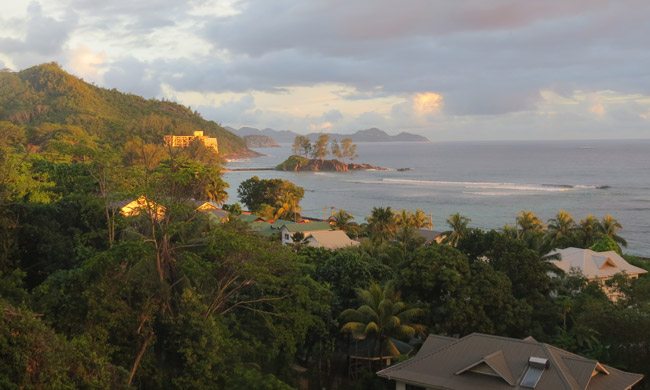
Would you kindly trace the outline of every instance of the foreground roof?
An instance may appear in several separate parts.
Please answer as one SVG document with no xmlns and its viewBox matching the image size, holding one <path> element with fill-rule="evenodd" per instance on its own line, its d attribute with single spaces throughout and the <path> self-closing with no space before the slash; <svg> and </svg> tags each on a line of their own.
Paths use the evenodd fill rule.
<svg viewBox="0 0 650 390">
<path fill-rule="evenodd" d="M 587 279 L 607 278 L 619 273 L 623 272 L 629 275 L 634 275 L 648 273 L 644 269 L 631 265 L 622 257 L 614 251 L 600 252 L 596 252 L 592 250 L 571 247 L 569 248 L 555 250 L 549 254 L 558 254 L 561 260 L 553 260 L 552 263 L 557 267 L 568 273 L 573 269 L 581 272 Z"/>
<path fill-rule="evenodd" d="M 459 339 L 454 339 L 438 336 L 430 336 L 414 358 L 377 372 L 379 376 L 433 389 L 460 390 L 486 389 L 499 390 L 525 389 L 552 390 L 627 390 L 642 379 L 643 375 L 624 372 L 529 338 L 522 340 L 475 333 Z M 537 376 L 531 385 L 531 373 Z"/>
</svg>

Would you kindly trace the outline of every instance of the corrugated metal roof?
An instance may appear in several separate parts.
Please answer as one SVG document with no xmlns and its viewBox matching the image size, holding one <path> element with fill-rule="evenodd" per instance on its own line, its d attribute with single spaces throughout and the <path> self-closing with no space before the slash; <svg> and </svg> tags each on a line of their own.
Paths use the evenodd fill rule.
<svg viewBox="0 0 650 390">
<path fill-rule="evenodd" d="M 610 277 L 618 273 L 624 272 L 627 274 L 643 274 L 648 272 L 644 269 L 631 265 L 627 261 L 614 251 L 601 252 L 597 252 L 587 249 L 569 247 L 571 248 L 557 249 L 550 253 L 560 255 L 561 260 L 553 260 L 552 263 L 559 268 L 568 273 L 573 269 L 580 271 L 583 275 L 589 279 L 602 278 Z"/>
<path fill-rule="evenodd" d="M 420 349 L 418 353 L 428 353 L 432 352 L 457 341 L 459 339 L 444 336 L 436 335 L 429 335 Z"/>
<path fill-rule="evenodd" d="M 529 364 L 530 356 L 549 360 L 549 366 L 544 371 L 536 385 L 536 390 L 624 390 L 640 380 L 643 375 L 627 373 L 604 366 L 611 374 L 598 374 L 589 380 L 587 374 L 591 375 L 597 362 L 533 340 L 521 340 L 474 333 L 453 342 L 445 339 L 433 339 L 426 348 L 422 348 L 415 358 L 380 371 L 379 376 L 427 387 L 457 390 L 489 389 L 498 390 L 527 389 L 520 385 Z M 483 374 L 479 370 L 471 371 L 462 369 L 482 361 L 489 365 L 501 378 Z M 510 371 L 514 386 L 507 384 L 505 366 Z M 433 349 L 434 343 L 440 348 Z"/>
<path fill-rule="evenodd" d="M 310 233 L 305 239 L 308 244 L 314 243 L 315 246 L 331 250 L 359 245 L 359 243 L 350 239 L 345 232 L 338 230 L 333 231 L 331 230 L 325 230 L 323 231 L 315 231 Z"/>
<path fill-rule="evenodd" d="M 280 228 L 287 228 L 288 231 L 293 233 L 298 232 L 314 231 L 325 230 L 332 230 L 328 222 L 311 222 L 309 223 L 304 223 L 300 224 L 292 223 L 285 224 Z"/>
</svg>

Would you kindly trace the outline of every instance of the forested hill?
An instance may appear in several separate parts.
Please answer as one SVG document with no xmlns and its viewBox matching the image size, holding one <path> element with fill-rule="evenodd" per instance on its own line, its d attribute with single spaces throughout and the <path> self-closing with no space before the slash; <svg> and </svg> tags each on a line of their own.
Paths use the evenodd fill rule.
<svg viewBox="0 0 650 390">
<path fill-rule="evenodd" d="M 92 85 L 64 71 L 55 62 L 40 65 L 18 72 L 0 72 L 0 121 L 9 121 L 30 130 L 28 134 L 41 134 L 43 126 L 51 129 L 53 124 L 66 127 L 63 131 L 78 133 L 82 136 L 89 136 L 107 143 L 118 149 L 134 136 L 138 136 L 147 143 L 160 143 L 165 134 L 191 135 L 193 130 L 204 130 L 206 135 L 218 138 L 220 151 L 223 155 L 246 150 L 245 140 L 224 129 L 215 122 L 206 120 L 189 108 L 173 102 L 142 98 L 136 95 L 123 93 L 113 89 L 109 90 Z M 38 139 L 33 139 L 34 143 L 38 144 Z"/>
</svg>

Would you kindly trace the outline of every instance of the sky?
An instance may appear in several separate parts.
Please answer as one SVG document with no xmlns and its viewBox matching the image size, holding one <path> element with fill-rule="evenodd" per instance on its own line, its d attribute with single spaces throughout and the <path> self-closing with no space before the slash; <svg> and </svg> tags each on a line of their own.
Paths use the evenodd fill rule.
<svg viewBox="0 0 650 390">
<path fill-rule="evenodd" d="M 46 62 L 56 61 L 67 71 L 97 85 L 153 98 L 171 99 L 200 112 L 203 117 L 227 126 L 284 129 L 305 133 L 316 131 L 346 133 L 377 126 L 393 135 L 403 131 L 424 135 L 432 140 L 517 140 L 650 138 L 650 0 L 273 0 L 109 0 L 38 0 L 30 1 L 0 0 L 0 67 L 17 71 Z"/>
</svg>

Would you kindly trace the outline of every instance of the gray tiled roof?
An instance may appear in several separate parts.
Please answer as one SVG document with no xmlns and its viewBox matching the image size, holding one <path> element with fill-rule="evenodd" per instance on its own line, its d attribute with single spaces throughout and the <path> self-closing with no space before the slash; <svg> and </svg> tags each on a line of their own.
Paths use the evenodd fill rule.
<svg viewBox="0 0 650 390">
<path fill-rule="evenodd" d="M 554 347 L 531 339 L 522 340 L 474 333 L 460 339 L 452 340 L 438 336 L 430 336 L 416 356 L 410 360 L 387 368 L 377 373 L 380 376 L 434 389 L 463 390 L 481 389 L 506 390 L 530 389 L 520 385 L 528 367 L 529 357 L 548 359 L 549 365 L 543 372 L 536 386 L 536 390 L 623 390 L 628 389 L 642 379 L 643 375 L 627 373 Z"/>
</svg>

